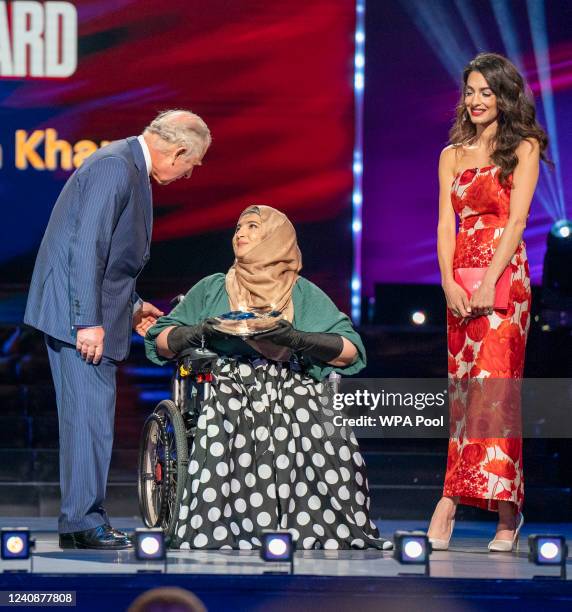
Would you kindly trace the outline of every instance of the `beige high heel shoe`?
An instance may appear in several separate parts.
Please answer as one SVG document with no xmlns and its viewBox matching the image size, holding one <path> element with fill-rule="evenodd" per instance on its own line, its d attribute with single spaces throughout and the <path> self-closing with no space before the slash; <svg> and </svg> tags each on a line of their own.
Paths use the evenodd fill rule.
<svg viewBox="0 0 572 612">
<path fill-rule="evenodd" d="M 488 550 L 492 552 L 513 552 L 514 549 L 518 550 L 519 538 L 520 531 L 523 525 L 524 521 L 524 517 L 522 513 L 519 513 L 518 518 L 518 522 L 517 527 L 513 536 L 512 540 L 498 539 L 496 538 L 489 542 L 488 546 Z"/>
<path fill-rule="evenodd" d="M 444 551 L 448 550 L 450 541 L 451 539 L 455 524 L 455 519 L 452 519 L 451 524 L 449 536 L 447 540 L 434 538 L 429 538 L 429 542 L 431 543 L 433 551 Z"/>
</svg>

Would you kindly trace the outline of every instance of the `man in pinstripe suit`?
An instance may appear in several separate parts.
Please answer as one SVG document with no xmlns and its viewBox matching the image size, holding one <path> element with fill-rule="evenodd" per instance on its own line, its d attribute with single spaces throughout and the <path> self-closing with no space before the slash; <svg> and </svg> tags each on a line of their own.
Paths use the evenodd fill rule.
<svg viewBox="0 0 572 612">
<path fill-rule="evenodd" d="M 162 113 L 138 136 L 114 142 L 94 153 L 67 181 L 54 207 L 38 253 L 30 288 L 24 322 L 44 332 L 56 394 L 59 421 L 61 512 L 59 519 L 60 544 L 62 548 L 118 549 L 132 547 L 129 537 L 111 527 L 103 506 L 113 439 L 117 362 L 126 358 L 129 352 L 132 328 L 143 335 L 162 313 L 151 304 L 142 301 L 135 291 L 136 279 L 149 258 L 152 229 L 152 206 L 150 176 L 161 185 L 191 176 L 194 166 L 199 165 L 211 141 L 209 129 L 201 118 L 188 111 L 175 110 Z"/>
</svg>

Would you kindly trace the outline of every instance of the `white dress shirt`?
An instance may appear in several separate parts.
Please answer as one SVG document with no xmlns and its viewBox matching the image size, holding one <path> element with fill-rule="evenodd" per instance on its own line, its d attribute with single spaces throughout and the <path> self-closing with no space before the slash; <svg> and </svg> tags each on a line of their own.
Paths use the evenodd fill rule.
<svg viewBox="0 0 572 612">
<path fill-rule="evenodd" d="M 147 173 L 149 175 L 151 174 L 152 164 L 150 152 L 147 144 L 142 134 L 137 137 L 137 138 L 140 145 L 142 149 L 146 163 Z"/>
</svg>

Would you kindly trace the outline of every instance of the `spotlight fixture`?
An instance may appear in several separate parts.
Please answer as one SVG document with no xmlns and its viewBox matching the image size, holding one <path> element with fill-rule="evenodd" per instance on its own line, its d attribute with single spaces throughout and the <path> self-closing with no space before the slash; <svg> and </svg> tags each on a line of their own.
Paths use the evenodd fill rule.
<svg viewBox="0 0 572 612">
<path fill-rule="evenodd" d="M 411 318 L 412 323 L 416 325 L 422 325 L 426 323 L 426 318 L 427 320 L 426 314 L 422 311 L 416 311 L 412 313 Z"/>
<path fill-rule="evenodd" d="M 572 234 L 572 221 L 563 219 L 553 224 L 551 230 L 551 234 L 557 238 L 564 239 L 569 238 Z"/>
<path fill-rule="evenodd" d="M 547 237 L 547 248 L 544 260 L 541 301 L 541 330 L 550 331 L 560 328 L 572 329 L 572 278 L 570 271 L 572 264 L 572 220 L 562 219 L 553 225 Z"/>
<path fill-rule="evenodd" d="M 261 540 L 261 557 L 264 561 L 271 562 L 286 562 L 290 563 L 290 573 L 293 573 L 293 563 L 295 548 L 295 544 L 291 533 L 287 531 L 264 531 Z"/>
<path fill-rule="evenodd" d="M 136 558 L 141 561 L 166 561 L 166 551 L 164 533 L 161 528 L 136 528 L 134 536 L 134 543 Z"/>
<path fill-rule="evenodd" d="M 1 536 L 1 556 L 2 560 L 25 560 L 30 558 L 31 553 L 31 549 L 35 546 L 35 542 L 31 538 L 29 528 L 20 527 L 22 528 L 3 528 L 0 530 Z"/>
<path fill-rule="evenodd" d="M 394 535 L 394 547 L 393 558 L 399 563 L 403 565 L 423 565 L 425 569 L 425 575 L 429 577 L 430 573 L 429 558 L 432 551 L 432 548 L 427 535 L 423 532 L 417 531 L 408 532 L 404 531 L 397 531 Z"/>
<path fill-rule="evenodd" d="M 564 536 L 558 535 L 541 535 L 531 534 L 528 539 L 529 543 L 529 561 L 540 566 L 559 566 L 561 571 L 560 575 L 561 579 L 566 580 L 567 575 L 566 568 L 566 561 L 568 554 L 568 548 Z"/>
</svg>

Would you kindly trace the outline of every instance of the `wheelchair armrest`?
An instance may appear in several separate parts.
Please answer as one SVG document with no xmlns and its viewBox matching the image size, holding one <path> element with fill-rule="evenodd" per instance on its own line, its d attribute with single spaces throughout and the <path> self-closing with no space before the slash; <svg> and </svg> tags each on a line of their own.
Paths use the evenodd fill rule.
<svg viewBox="0 0 572 612">
<path fill-rule="evenodd" d="M 218 354 L 206 348 L 190 347 L 179 353 L 176 357 L 177 362 L 184 365 L 188 369 L 203 372 L 206 370 L 210 370 L 215 362 L 218 358 Z"/>
<path fill-rule="evenodd" d="M 328 377 L 327 384 L 333 394 L 339 393 L 341 378 L 342 378 L 340 374 L 334 371 L 332 371 Z"/>
</svg>

